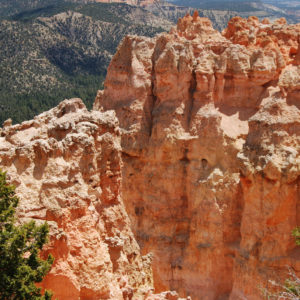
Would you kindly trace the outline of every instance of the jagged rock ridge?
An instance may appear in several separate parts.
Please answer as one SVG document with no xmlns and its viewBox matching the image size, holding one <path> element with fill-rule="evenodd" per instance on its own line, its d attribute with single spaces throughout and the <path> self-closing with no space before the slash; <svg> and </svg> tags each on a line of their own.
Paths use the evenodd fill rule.
<svg viewBox="0 0 300 300">
<path fill-rule="evenodd" d="M 213 29 L 208 19 L 201 18 L 196 14 L 178 20 L 178 25 L 168 33 L 152 38 L 129 36 L 123 40 L 109 67 L 104 91 L 99 91 L 92 112 L 88 112 L 80 100 L 70 100 L 28 122 L 13 126 L 7 121 L 1 133 L 0 148 L 1 168 L 6 170 L 22 199 L 19 211 L 20 219 L 48 220 L 51 226 L 51 243 L 45 251 L 53 253 L 56 258 L 55 265 L 42 285 L 53 290 L 62 299 L 178 299 L 176 295 L 169 292 L 156 296 L 152 294 L 153 280 L 155 291 L 174 290 L 182 296 L 190 296 L 194 299 L 263 299 L 260 286 L 267 287 L 269 279 L 280 280 L 285 277 L 285 266 L 290 265 L 299 273 L 299 252 L 290 233 L 299 222 L 298 204 L 300 199 L 299 179 L 300 171 L 300 68 L 299 25 L 286 25 L 283 19 L 271 25 L 266 19 L 261 23 L 254 17 L 248 19 L 234 18 L 222 34 Z"/>
</svg>

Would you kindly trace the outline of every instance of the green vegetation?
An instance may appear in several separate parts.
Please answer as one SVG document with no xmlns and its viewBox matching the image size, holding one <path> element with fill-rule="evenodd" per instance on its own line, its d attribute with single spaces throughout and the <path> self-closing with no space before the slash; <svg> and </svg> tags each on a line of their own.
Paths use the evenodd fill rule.
<svg viewBox="0 0 300 300">
<path fill-rule="evenodd" d="M 16 225 L 15 210 L 19 201 L 15 194 L 13 186 L 7 184 L 6 179 L 6 174 L 0 170 L 0 299 L 32 299 L 36 300 L 41 299 L 47 300 L 51 299 L 51 293 L 47 290 L 44 295 L 41 295 L 41 288 L 36 287 L 35 283 L 41 282 L 50 269 L 54 259 L 49 255 L 46 260 L 39 258 L 39 252 L 47 241 L 48 231 L 49 231 L 47 223 L 37 226 L 34 221 L 21 225 Z"/>
<path fill-rule="evenodd" d="M 31 119 L 38 114 L 49 109 L 59 104 L 62 100 L 72 98 L 81 98 L 85 103 L 88 109 L 91 109 L 98 89 L 102 89 L 104 77 L 95 75 L 78 75 L 73 77 L 69 76 L 65 78 L 66 82 L 71 84 L 65 88 L 59 88 L 51 90 L 38 90 L 27 93 L 18 94 L 14 95 L 3 93 L 0 106 L 0 120 L 5 120 L 8 116 L 12 116 L 14 123 L 19 123 L 25 120 Z"/>
<path fill-rule="evenodd" d="M 76 11 L 88 16 L 92 17 L 95 20 L 101 20 L 107 22 L 113 23 L 117 22 L 121 24 L 130 24 L 130 22 L 126 20 L 126 15 L 131 12 L 132 8 L 132 7 L 118 3 L 110 3 L 112 4 L 108 5 L 105 3 L 93 3 L 95 4 L 83 5 L 76 8 Z"/>
<path fill-rule="evenodd" d="M 99 20 L 111 23 L 130 24 L 130 22 L 126 20 L 126 16 L 135 9 L 131 6 L 118 3 L 110 3 L 112 4 L 102 3 L 78 4 L 68 2 L 63 2 L 56 4 L 38 8 L 30 10 L 26 10 L 19 13 L 13 15 L 8 18 L 15 21 L 21 21 L 26 22 L 31 21 L 39 17 L 51 17 L 62 12 L 71 11 L 78 12 L 84 15 L 92 17 L 95 20 Z"/>
<path fill-rule="evenodd" d="M 29 1 L 28 9 L 7 17 L 0 22 L 0 127 L 6 119 L 11 118 L 14 123 L 19 123 L 53 107 L 66 98 L 81 97 L 89 109 L 91 107 L 96 95 L 97 90 L 103 88 L 103 83 L 108 65 L 120 42 L 125 35 L 134 34 L 152 36 L 164 30 L 160 27 L 153 27 L 144 22 L 149 13 L 140 8 L 118 3 L 109 4 L 101 3 L 80 4 L 76 3 L 64 2 L 52 4 L 56 1 L 50 1 L 47 5 L 34 7 L 33 3 Z M 25 4 L 18 0 L 18 5 Z M 45 3 L 40 0 L 35 3 Z"/>
<path fill-rule="evenodd" d="M 50 5 L 30 10 L 26 10 L 19 13 L 15 14 L 8 18 L 9 19 L 16 21 L 24 21 L 22 22 L 31 21 L 38 17 L 50 17 L 59 13 L 76 8 L 76 4 L 66 2 L 62 2 L 54 5 Z"/>
<path fill-rule="evenodd" d="M 65 1 L 57 0 L 1 0 L 0 3 L 0 18 L 5 18 L 14 14 L 17 14 L 27 10 L 32 10 L 51 5 L 55 5 L 55 6 L 60 4 Z"/>
</svg>

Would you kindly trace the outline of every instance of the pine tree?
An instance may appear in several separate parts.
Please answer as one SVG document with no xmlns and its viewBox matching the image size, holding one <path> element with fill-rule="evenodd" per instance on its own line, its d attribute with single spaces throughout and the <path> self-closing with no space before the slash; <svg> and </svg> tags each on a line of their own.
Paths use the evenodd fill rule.
<svg viewBox="0 0 300 300">
<path fill-rule="evenodd" d="M 14 186 L 10 185 L 6 182 L 6 174 L 0 170 L 0 300 L 20 299 L 47 300 L 51 299 L 51 293 L 47 290 L 43 296 L 40 289 L 34 284 L 42 281 L 44 277 L 50 269 L 53 262 L 53 258 L 50 254 L 46 260 L 39 258 L 39 253 L 43 246 L 47 241 L 49 229 L 47 223 L 37 226 L 34 221 L 21 225 L 17 225 L 15 216 L 15 210 L 18 204 L 19 200 L 15 194 L 15 190 Z"/>
</svg>

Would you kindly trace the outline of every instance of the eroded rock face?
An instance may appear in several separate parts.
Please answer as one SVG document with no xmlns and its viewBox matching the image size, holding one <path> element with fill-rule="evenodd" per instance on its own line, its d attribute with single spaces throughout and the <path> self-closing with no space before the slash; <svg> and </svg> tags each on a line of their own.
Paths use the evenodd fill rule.
<svg viewBox="0 0 300 300">
<path fill-rule="evenodd" d="M 16 190 L 21 200 L 17 214 L 22 222 L 31 217 L 39 222 L 46 220 L 50 226 L 51 240 L 44 254 L 51 252 L 55 258 L 53 267 L 41 286 L 54 291 L 54 297 L 61 299 L 140 299 L 152 293 L 151 255 L 141 257 L 139 247 L 129 226 L 129 220 L 123 204 L 120 191 L 122 162 L 120 156 L 120 146 L 117 120 L 113 112 L 88 112 L 80 99 L 64 100 L 59 106 L 38 116 L 33 120 L 17 125 L 6 124 L 0 136 L 0 167 L 7 171 L 10 182 L 16 185 Z"/>
<path fill-rule="evenodd" d="M 234 18 L 222 34 L 213 29 L 208 19 L 199 18 L 197 13 L 178 20 L 178 25 L 167 34 L 162 34 L 153 39 L 133 36 L 125 37 L 109 67 L 104 91 L 99 91 L 93 109 L 104 111 L 114 110 L 120 123 L 122 149 L 123 153 L 122 190 L 126 209 L 130 217 L 133 230 L 143 254 L 153 252 L 154 285 L 157 291 L 169 289 L 178 291 L 181 296 L 191 295 L 193 299 L 263 299 L 261 287 L 267 287 L 269 279 L 280 280 L 286 277 L 285 266 L 289 265 L 300 272 L 299 254 L 290 231 L 299 224 L 300 176 L 300 69 L 299 25 L 286 25 L 283 19 L 272 24 L 266 19 L 261 24 L 255 16 L 248 19 Z"/>
<path fill-rule="evenodd" d="M 65 100 L 55 108 L 19 125 L 14 125 L 8 120 L 0 131 L 0 167 L 7 172 L 10 182 L 16 185 L 21 201 L 17 212 L 21 222 L 31 218 L 40 222 L 47 220 L 50 225 L 51 237 L 44 254 L 51 252 L 55 257 L 54 266 L 43 282 L 42 287 L 52 289 L 58 299 L 176 299 L 189 295 L 194 299 L 212 300 L 216 299 L 249 300 L 263 299 L 261 287 L 268 287 L 268 279 L 279 281 L 286 277 L 286 264 L 300 272 L 299 254 L 290 231 L 299 224 L 300 175 L 300 66 L 299 25 L 286 25 L 283 19 L 273 24 L 265 20 L 261 23 L 254 16 L 248 19 L 234 18 L 222 34 L 213 29 L 208 19 L 200 18 L 197 13 L 179 20 L 177 27 L 152 39 L 143 37 L 129 36 L 124 39 L 109 67 L 104 90 L 98 92 L 93 111 L 88 112 L 80 99 Z"/>
</svg>

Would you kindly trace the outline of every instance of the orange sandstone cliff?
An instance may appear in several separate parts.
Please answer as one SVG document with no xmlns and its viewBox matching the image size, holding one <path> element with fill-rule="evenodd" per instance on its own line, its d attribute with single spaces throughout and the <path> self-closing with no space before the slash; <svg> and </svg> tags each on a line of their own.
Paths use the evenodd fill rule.
<svg viewBox="0 0 300 300">
<path fill-rule="evenodd" d="M 93 109 L 104 111 L 114 110 L 120 123 L 122 156 L 124 165 L 122 172 L 122 192 L 126 209 L 130 217 L 133 231 L 143 254 L 151 252 L 153 256 L 154 285 L 157 291 L 169 289 L 178 291 L 183 296 L 189 295 L 194 299 L 262 299 L 261 287 L 268 287 L 268 279 L 279 281 L 286 276 L 286 265 L 292 266 L 296 271 L 300 271 L 300 255 L 290 231 L 299 224 L 298 204 L 300 200 L 300 52 L 299 41 L 300 25 L 288 25 L 281 19 L 272 24 L 266 19 L 261 24 L 255 16 L 245 20 L 238 17 L 232 19 L 222 34 L 213 29 L 209 20 L 201 18 L 196 14 L 178 20 L 178 25 L 167 34 L 162 34 L 152 39 L 133 36 L 125 37 L 109 67 L 104 90 L 99 92 Z"/>
<path fill-rule="evenodd" d="M 179 296 L 202 300 L 250 300 L 263 299 L 261 288 L 267 287 L 270 279 L 280 282 L 286 277 L 286 265 L 300 273 L 300 253 L 294 242 L 290 231 L 300 223 L 300 55 L 299 37 L 300 25 L 287 25 L 283 19 L 271 24 L 266 20 L 233 18 L 222 34 L 213 29 L 209 20 L 201 18 L 196 14 L 178 20 L 177 28 L 153 38 L 129 36 L 124 39 L 109 66 L 104 91 L 99 91 L 92 111 L 88 112 L 80 99 L 65 100 L 55 108 L 19 125 L 11 125 L 8 121 L 0 132 L 0 167 L 7 172 L 10 181 L 17 186 L 17 192 L 21 199 L 18 214 L 21 222 L 31 218 L 41 221 L 47 220 L 51 230 L 51 240 L 44 253 L 51 252 L 55 257 L 54 266 L 41 285 L 51 289 L 59 299 L 179 299 L 175 292 L 162 292 L 170 290 L 178 292 Z"/>
<path fill-rule="evenodd" d="M 50 288 L 58 299 L 129 299 L 134 294 L 147 292 L 152 283 L 151 266 L 151 257 L 142 257 L 129 225 L 129 221 L 120 197 L 121 177 L 121 164 L 119 138 L 115 113 L 88 112 L 80 99 L 63 101 L 58 107 L 40 115 L 33 120 L 19 125 L 4 127 L 1 138 L 1 167 L 8 172 L 9 180 L 17 186 L 17 191 L 21 198 L 18 214 L 21 220 L 31 218 L 40 221 L 47 220 L 50 226 L 51 240 L 47 250 L 55 256 L 55 262 L 50 273 L 43 282 L 43 287 Z"/>
</svg>

